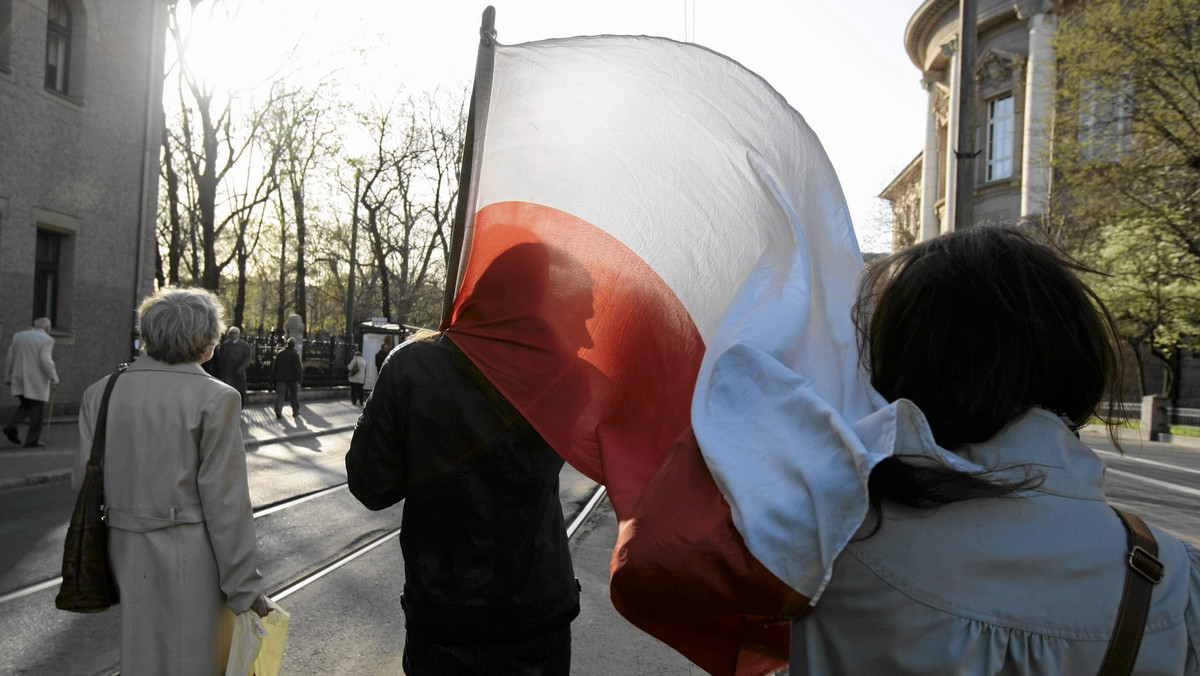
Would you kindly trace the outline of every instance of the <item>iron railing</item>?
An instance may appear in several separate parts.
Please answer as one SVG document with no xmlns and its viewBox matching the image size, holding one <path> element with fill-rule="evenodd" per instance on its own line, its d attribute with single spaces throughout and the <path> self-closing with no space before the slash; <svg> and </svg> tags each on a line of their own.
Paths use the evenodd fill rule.
<svg viewBox="0 0 1200 676">
<path fill-rule="evenodd" d="M 356 347 L 353 341 L 343 336 L 333 336 L 325 338 L 306 338 L 299 348 L 304 369 L 303 387 L 334 387 L 348 384 L 346 365 L 350 360 Z M 247 390 L 269 390 L 273 388 L 272 367 L 275 355 L 286 346 L 287 337 L 268 333 L 259 335 L 241 335 L 252 347 L 252 359 L 247 371 Z"/>
<path fill-rule="evenodd" d="M 1200 408 L 1168 407 L 1168 424 L 1200 427 Z M 1123 403 L 1126 418 L 1132 420 L 1139 420 L 1141 416 L 1141 401 L 1128 401 Z M 1101 410 L 1104 410 L 1102 405 Z"/>
</svg>

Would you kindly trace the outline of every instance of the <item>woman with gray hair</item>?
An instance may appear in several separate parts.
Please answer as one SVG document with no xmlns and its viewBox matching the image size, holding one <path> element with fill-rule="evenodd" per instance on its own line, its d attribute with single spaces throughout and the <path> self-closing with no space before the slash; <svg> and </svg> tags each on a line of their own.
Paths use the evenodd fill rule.
<svg viewBox="0 0 1200 676">
<path fill-rule="evenodd" d="M 121 674 L 223 674 L 228 657 L 235 614 L 251 609 L 263 617 L 269 610 L 257 564 L 256 540 L 240 422 L 240 396 L 235 389 L 207 375 L 199 365 L 209 359 L 222 332 L 221 307 L 213 294 L 199 289 L 164 289 L 144 299 L 140 309 L 140 328 L 145 354 L 129 365 L 110 395 L 103 475 L 109 531 L 108 555 L 121 598 Z M 80 444 L 71 481 L 77 491 L 82 482 L 107 376 L 85 390 L 79 416 Z"/>
</svg>

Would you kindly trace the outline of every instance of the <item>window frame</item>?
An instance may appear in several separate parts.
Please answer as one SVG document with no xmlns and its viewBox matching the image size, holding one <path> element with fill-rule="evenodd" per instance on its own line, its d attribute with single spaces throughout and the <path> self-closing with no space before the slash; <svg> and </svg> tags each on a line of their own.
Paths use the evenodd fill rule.
<svg viewBox="0 0 1200 676">
<path fill-rule="evenodd" d="M 48 235 L 58 235 L 58 256 L 54 283 L 55 295 L 53 309 L 55 315 L 52 319 L 56 337 L 72 336 L 76 317 L 75 308 L 77 249 L 82 231 L 82 222 L 78 217 L 34 207 L 33 212 L 33 225 L 35 229 L 34 248 L 30 256 L 34 269 L 33 287 L 29 292 L 34 312 L 40 307 L 38 297 L 44 291 L 37 282 L 40 270 L 36 261 L 38 257 L 37 242 L 43 231 Z M 44 314 L 35 316 L 50 316 Z"/>
<path fill-rule="evenodd" d="M 34 282 L 33 319 L 40 317 L 49 317 L 54 325 L 58 324 L 60 300 L 62 257 L 66 235 L 44 228 L 37 228 L 34 261 Z"/>
<path fill-rule="evenodd" d="M 0 0 L 0 73 L 11 73 L 11 58 L 12 28 L 13 23 L 12 14 L 12 0 Z"/>
<path fill-rule="evenodd" d="M 72 55 L 73 14 L 69 0 L 50 0 L 47 13 L 45 68 L 44 86 L 48 90 L 64 95 L 70 95 L 71 73 L 70 63 Z"/>
<path fill-rule="evenodd" d="M 989 99 L 986 103 L 987 114 L 986 125 L 985 183 L 1011 179 L 1014 173 L 1016 129 L 1015 98 L 1011 92 Z M 1007 111 L 997 116 L 997 106 L 1006 103 Z M 1005 154 L 998 154 L 996 150 L 1003 150 Z"/>
</svg>

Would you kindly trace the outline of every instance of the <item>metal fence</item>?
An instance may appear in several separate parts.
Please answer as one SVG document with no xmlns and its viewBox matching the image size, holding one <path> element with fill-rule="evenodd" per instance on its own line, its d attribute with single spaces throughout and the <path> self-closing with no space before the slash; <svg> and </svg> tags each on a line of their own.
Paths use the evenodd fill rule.
<svg viewBox="0 0 1200 676">
<path fill-rule="evenodd" d="M 1200 427 L 1200 408 L 1182 408 L 1168 407 L 1168 422 L 1172 425 L 1179 425 Z M 1127 419 L 1136 420 L 1141 418 L 1141 401 L 1123 402 L 1123 405 Z"/>
<path fill-rule="evenodd" d="M 306 339 L 299 348 L 304 368 L 304 387 L 330 387 L 348 384 L 346 364 L 350 361 L 356 344 L 344 336 Z M 286 346 L 286 336 L 269 334 L 241 336 L 251 345 L 253 357 L 247 372 L 247 390 L 268 390 L 273 388 L 272 367 L 275 355 Z"/>
</svg>

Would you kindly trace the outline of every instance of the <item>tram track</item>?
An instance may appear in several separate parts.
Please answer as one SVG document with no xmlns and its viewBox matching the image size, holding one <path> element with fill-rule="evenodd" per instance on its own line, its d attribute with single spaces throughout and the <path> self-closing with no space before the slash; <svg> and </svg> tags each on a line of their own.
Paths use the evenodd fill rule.
<svg viewBox="0 0 1200 676">
<path fill-rule="evenodd" d="M 274 600 L 279 601 L 348 564 L 399 535 L 402 529 L 396 527 L 342 555 L 329 563 L 267 594 Z M 588 501 L 567 528 L 568 540 L 572 539 L 607 494 L 604 486 L 598 485 Z"/>
<path fill-rule="evenodd" d="M 347 489 L 347 482 L 341 482 L 334 485 L 299 495 L 254 509 L 253 518 L 257 519 L 288 508 L 319 498 L 337 491 Z M 52 578 L 30 584 L 7 593 L 0 595 L 0 606 L 46 589 L 59 586 L 62 581 L 62 576 Z"/>
<path fill-rule="evenodd" d="M 280 586 L 268 594 L 275 600 L 281 600 L 360 557 L 398 535 L 401 529 L 395 527 L 363 544 L 341 554 L 322 566 Z M 349 488 L 347 482 L 342 482 L 312 491 L 256 508 L 252 516 L 257 519 Z M 58 576 L 19 588 L 0 596 L 0 606 L 61 584 L 62 577 Z M 567 528 L 567 537 L 571 539 L 606 495 L 604 486 L 597 486 L 588 501 Z"/>
</svg>

